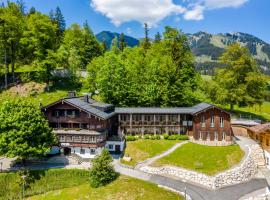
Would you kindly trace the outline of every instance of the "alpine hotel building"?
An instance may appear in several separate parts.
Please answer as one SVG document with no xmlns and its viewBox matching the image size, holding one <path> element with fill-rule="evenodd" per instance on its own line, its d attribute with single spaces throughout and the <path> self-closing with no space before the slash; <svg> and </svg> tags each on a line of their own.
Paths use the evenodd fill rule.
<svg viewBox="0 0 270 200">
<path fill-rule="evenodd" d="M 232 143 L 232 134 L 230 122 L 230 114 L 226 111 L 219 108 L 213 105 L 205 103 L 201 103 L 192 107 L 164 108 L 149 107 L 145 108 L 140 107 L 136 108 L 120 108 L 109 104 L 98 102 L 90 98 L 90 95 L 85 95 L 78 98 L 74 92 L 69 92 L 68 97 L 55 102 L 42 108 L 45 115 L 59 140 L 59 146 L 64 154 L 76 154 L 84 158 L 91 158 L 100 153 L 103 148 L 108 148 L 109 152 L 119 153 L 123 151 L 125 142 L 124 135 L 165 134 L 177 134 L 188 135 L 190 139 L 194 142 L 211 145 L 227 145 Z"/>
</svg>

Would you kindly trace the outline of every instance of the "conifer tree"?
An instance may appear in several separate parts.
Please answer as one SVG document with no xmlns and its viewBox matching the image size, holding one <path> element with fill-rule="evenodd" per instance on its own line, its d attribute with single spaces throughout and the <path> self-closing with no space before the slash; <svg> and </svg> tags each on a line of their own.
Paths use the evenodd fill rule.
<svg viewBox="0 0 270 200">
<path fill-rule="evenodd" d="M 30 15 L 36 13 L 35 7 L 31 7 L 28 14 Z"/>
<path fill-rule="evenodd" d="M 126 45 L 125 41 L 125 37 L 123 33 L 121 33 L 119 39 L 119 49 L 123 52 Z"/>
<path fill-rule="evenodd" d="M 144 29 L 145 35 L 143 43 L 143 48 L 146 50 L 150 48 L 151 42 L 150 44 L 149 33 L 149 28 L 147 23 L 144 23 Z"/>
<path fill-rule="evenodd" d="M 112 163 L 113 160 L 111 156 L 108 151 L 109 150 L 103 149 L 102 153 L 98 156 L 92 160 L 93 165 L 91 169 L 90 170 L 90 183 L 91 187 L 97 188 L 98 187 L 103 186 L 111 182 L 116 179 L 118 175 L 115 171 L 111 163 Z"/>
<path fill-rule="evenodd" d="M 161 40 L 161 35 L 158 31 L 157 34 L 155 36 L 155 42 L 160 42 Z"/>
</svg>

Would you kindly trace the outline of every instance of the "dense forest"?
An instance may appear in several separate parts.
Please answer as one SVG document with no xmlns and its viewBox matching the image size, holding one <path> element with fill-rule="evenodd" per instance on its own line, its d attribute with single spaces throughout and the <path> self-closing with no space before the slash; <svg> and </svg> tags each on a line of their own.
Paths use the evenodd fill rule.
<svg viewBox="0 0 270 200">
<path fill-rule="evenodd" d="M 149 29 L 146 23 L 144 29 L 144 36 L 135 47 L 130 47 L 126 44 L 130 38 L 122 34 L 115 34 L 110 45 L 104 41 L 98 41 L 87 22 L 82 25 L 74 23 L 67 27 L 62 13 L 59 7 L 51 11 L 48 15 L 40 13 L 33 7 L 27 10 L 23 0 L 16 3 L 8 2 L 0 7 L 0 79 L 3 92 L 11 86 L 26 82 L 41 82 L 46 84 L 46 92 L 50 92 L 52 87 L 60 83 L 68 88 L 79 90 L 83 87 L 85 92 L 91 92 L 94 98 L 119 106 L 167 106 L 171 107 L 192 105 L 201 101 L 205 101 L 223 105 L 231 105 L 232 110 L 234 105 L 243 106 L 261 105 L 267 96 L 266 83 L 265 77 L 260 71 L 255 60 L 251 56 L 249 49 L 233 43 L 223 50 L 214 47 L 210 50 L 222 69 L 212 70 L 213 80 L 209 82 L 205 81 L 195 69 L 195 61 L 188 38 L 184 33 L 177 29 L 166 26 L 163 33 L 157 33 L 152 41 L 149 37 Z M 61 69 L 69 74 L 56 79 L 54 74 Z M 210 43 L 208 38 L 199 41 L 201 45 L 199 48 L 203 49 L 205 43 Z M 81 70 L 87 71 L 86 76 L 82 76 Z"/>
</svg>

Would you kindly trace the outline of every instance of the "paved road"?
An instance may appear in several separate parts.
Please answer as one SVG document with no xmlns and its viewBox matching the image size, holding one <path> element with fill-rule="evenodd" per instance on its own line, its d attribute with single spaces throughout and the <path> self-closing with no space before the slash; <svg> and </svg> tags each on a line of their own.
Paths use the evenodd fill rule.
<svg viewBox="0 0 270 200">
<path fill-rule="evenodd" d="M 160 185 L 166 186 L 174 189 L 183 193 L 186 185 L 187 190 L 187 194 L 190 195 L 193 200 L 237 200 L 241 197 L 245 195 L 253 192 L 260 189 L 268 187 L 267 181 L 264 179 L 253 179 L 246 183 L 239 184 L 219 189 L 215 191 L 204 188 L 203 187 L 194 185 L 187 182 L 186 183 L 180 180 L 174 179 L 174 178 L 157 175 L 153 175 L 147 174 L 141 171 L 127 168 L 123 167 L 119 165 L 115 165 L 115 168 L 119 173 L 136 178 L 154 183 Z"/>
</svg>

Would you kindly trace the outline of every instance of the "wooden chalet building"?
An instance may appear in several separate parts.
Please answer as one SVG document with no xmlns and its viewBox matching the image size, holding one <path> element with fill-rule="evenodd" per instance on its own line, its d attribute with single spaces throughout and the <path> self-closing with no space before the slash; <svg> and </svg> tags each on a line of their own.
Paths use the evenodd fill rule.
<svg viewBox="0 0 270 200">
<path fill-rule="evenodd" d="M 205 103 L 201 103 L 193 107 L 171 108 L 116 108 L 112 105 L 95 101 L 88 95 L 77 97 L 74 92 L 70 92 L 68 97 L 55 102 L 42 108 L 45 115 L 59 140 L 59 146 L 65 154 L 73 153 L 86 158 L 90 158 L 100 153 L 102 148 L 107 148 L 112 152 L 119 152 L 123 151 L 124 145 L 124 135 L 151 134 L 187 134 L 194 142 L 203 142 L 212 143 L 215 145 L 224 145 L 232 142 L 232 133 L 230 123 L 230 114 L 227 112 L 213 105 Z"/>
<path fill-rule="evenodd" d="M 263 148 L 266 162 L 267 167 L 270 169 L 270 123 L 265 123 L 267 124 L 261 124 L 256 126 L 250 127 L 247 130 L 249 137 L 253 139 L 259 143 L 260 143 L 261 147 Z"/>
</svg>

